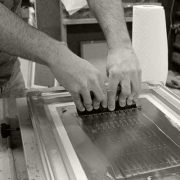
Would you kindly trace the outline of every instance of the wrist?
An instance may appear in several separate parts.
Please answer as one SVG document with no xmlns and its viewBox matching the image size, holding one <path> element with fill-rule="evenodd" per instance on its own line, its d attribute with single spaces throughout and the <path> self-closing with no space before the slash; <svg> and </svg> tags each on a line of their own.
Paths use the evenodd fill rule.
<svg viewBox="0 0 180 180">
<path fill-rule="evenodd" d="M 127 26 L 125 24 L 125 20 L 124 23 L 121 24 L 121 27 L 120 25 L 116 27 L 113 31 L 114 32 L 108 32 L 106 36 L 109 49 L 120 49 L 126 47 L 126 48 L 130 48 L 132 45 L 130 37 L 128 31 Z"/>
<path fill-rule="evenodd" d="M 113 41 L 108 42 L 108 46 L 109 50 L 124 49 L 131 49 L 132 48 L 132 44 L 130 38 L 126 37 L 128 38 L 122 37 L 124 38 L 118 38 Z"/>
<path fill-rule="evenodd" d="M 126 54 L 130 54 L 134 52 L 134 50 L 131 43 L 123 43 L 125 44 L 120 44 L 116 46 L 114 46 L 108 49 L 108 54 L 122 54 L 120 55 Z"/>
</svg>

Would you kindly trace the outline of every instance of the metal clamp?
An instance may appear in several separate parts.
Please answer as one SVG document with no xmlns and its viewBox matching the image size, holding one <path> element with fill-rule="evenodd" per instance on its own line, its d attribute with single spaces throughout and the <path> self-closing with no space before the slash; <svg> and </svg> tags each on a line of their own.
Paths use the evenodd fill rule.
<svg viewBox="0 0 180 180">
<path fill-rule="evenodd" d="M 12 131 L 20 131 L 20 130 L 19 126 L 18 128 L 11 128 L 9 124 L 3 123 L 1 125 L 1 136 L 2 138 L 6 138 L 9 137 Z"/>
</svg>

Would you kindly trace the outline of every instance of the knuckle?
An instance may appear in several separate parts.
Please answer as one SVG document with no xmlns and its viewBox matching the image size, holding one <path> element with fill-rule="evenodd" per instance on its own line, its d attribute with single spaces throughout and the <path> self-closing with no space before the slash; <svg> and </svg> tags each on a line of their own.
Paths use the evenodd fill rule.
<svg viewBox="0 0 180 180">
<path fill-rule="evenodd" d="M 100 102 L 104 100 L 105 100 L 105 93 L 104 95 L 103 91 L 100 90 L 99 93 L 96 94 L 96 100 Z"/>
<path fill-rule="evenodd" d="M 124 84 L 126 83 L 122 84 L 121 86 L 121 90 L 122 94 L 127 94 L 131 93 L 130 86 L 130 84 L 126 84 L 128 83 Z"/>
<path fill-rule="evenodd" d="M 113 78 L 114 79 L 118 79 L 120 74 L 120 71 L 116 68 L 112 68 L 109 72 L 109 76 Z"/>
<path fill-rule="evenodd" d="M 78 88 L 73 88 L 70 93 L 71 93 L 71 94 L 74 100 L 75 99 L 79 99 L 79 92 Z"/>
<path fill-rule="evenodd" d="M 123 95 L 127 97 L 128 96 L 132 93 L 130 91 L 126 91 L 122 93 L 124 94 Z"/>
<path fill-rule="evenodd" d="M 84 105 L 87 106 L 91 106 L 92 105 L 92 101 L 90 100 L 86 101 L 88 100 L 84 101 Z"/>
<path fill-rule="evenodd" d="M 97 78 L 93 75 L 89 77 L 89 80 L 90 84 L 96 84 L 97 80 Z"/>
<path fill-rule="evenodd" d="M 130 95 L 131 94 L 130 90 L 125 90 L 127 91 L 124 90 L 122 91 L 120 96 L 122 97 L 120 98 L 124 98 Z"/>
<path fill-rule="evenodd" d="M 126 98 L 120 98 L 119 101 L 120 103 L 125 104 L 126 102 Z"/>
<path fill-rule="evenodd" d="M 92 106 L 92 104 L 85 104 L 83 105 L 87 108 L 91 108 Z"/>
<path fill-rule="evenodd" d="M 99 84 L 101 82 L 102 78 L 101 74 L 98 72 L 97 73 L 92 75 L 89 77 L 89 81 L 93 84 Z"/>
<path fill-rule="evenodd" d="M 73 100 L 77 102 L 79 102 L 81 100 L 80 97 L 75 95 L 74 97 L 73 95 Z"/>
<path fill-rule="evenodd" d="M 82 91 L 88 90 L 87 89 L 87 83 L 85 82 L 81 82 L 79 90 Z"/>
<path fill-rule="evenodd" d="M 108 91 L 107 95 L 108 97 L 108 101 L 112 101 L 110 100 L 115 99 L 116 95 L 115 91 Z"/>
<path fill-rule="evenodd" d="M 71 93 L 75 96 L 77 96 L 79 94 L 81 87 L 82 86 L 78 83 L 74 85 L 71 89 Z"/>
<path fill-rule="evenodd" d="M 127 99 L 128 101 L 132 101 L 134 98 L 133 94 L 132 96 L 131 94 Z"/>
<path fill-rule="evenodd" d="M 80 108 L 82 108 L 82 105 L 80 101 L 75 101 L 76 106 Z"/>
<path fill-rule="evenodd" d="M 97 97 L 97 102 L 99 103 L 105 100 L 106 99 L 102 96 L 98 96 L 100 97 Z"/>
<path fill-rule="evenodd" d="M 91 97 L 87 98 L 88 97 L 84 98 L 83 97 L 84 103 L 84 105 L 87 106 L 92 105 L 92 101 Z"/>
</svg>

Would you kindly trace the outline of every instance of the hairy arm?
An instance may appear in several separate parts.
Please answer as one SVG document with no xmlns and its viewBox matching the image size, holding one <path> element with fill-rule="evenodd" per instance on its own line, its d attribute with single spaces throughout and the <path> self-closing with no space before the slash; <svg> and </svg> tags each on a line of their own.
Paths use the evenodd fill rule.
<svg viewBox="0 0 180 180">
<path fill-rule="evenodd" d="M 139 65 L 138 61 L 132 47 L 125 20 L 122 2 L 121 0 L 88 0 L 89 5 L 92 11 L 93 11 L 101 26 L 106 38 L 109 50 L 108 49 L 107 66 L 107 73 L 109 80 L 109 84 L 107 92 L 108 98 L 108 106 L 110 110 L 114 110 L 116 97 L 118 86 L 121 86 L 121 91 L 118 95 L 119 103 L 120 106 L 123 106 L 132 104 L 133 100 L 135 101 L 138 95 L 140 88 L 141 71 Z"/>
<path fill-rule="evenodd" d="M 30 26 L 13 13 L 0 3 L 0 50 L 8 53 L 14 55 L 18 56 L 43 64 L 47 65 L 51 70 L 55 76 L 58 81 L 70 92 L 79 110 L 83 111 L 85 108 L 90 111 L 93 107 L 98 109 L 100 102 L 104 106 L 106 106 L 106 100 L 105 96 L 103 92 L 103 80 L 98 70 L 94 68 L 91 64 L 77 56 L 69 50 L 67 46 L 60 42 L 53 39 L 45 34 Z M 94 99 L 91 98 L 90 92 L 94 92 Z"/>
<path fill-rule="evenodd" d="M 88 0 L 89 4 L 89 5 L 94 13 L 100 24 L 107 40 L 108 46 L 111 49 L 120 48 L 118 47 L 123 47 L 126 45 L 132 46 L 131 45 L 131 43 L 127 29 L 124 16 L 124 13 L 121 0 Z"/>
<path fill-rule="evenodd" d="M 0 43 L 0 50 L 8 53 L 13 55 L 20 56 L 24 58 L 44 64 L 50 64 L 49 59 L 51 48 L 52 47 L 57 43 L 56 41 L 45 34 L 41 32 L 30 26 L 22 20 L 12 12 L 3 5 L 0 2 Z"/>
</svg>

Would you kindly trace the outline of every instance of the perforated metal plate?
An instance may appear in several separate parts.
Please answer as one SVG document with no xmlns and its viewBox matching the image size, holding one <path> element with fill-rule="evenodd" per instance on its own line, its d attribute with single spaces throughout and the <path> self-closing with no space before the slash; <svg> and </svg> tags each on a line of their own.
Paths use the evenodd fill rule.
<svg viewBox="0 0 180 180">
<path fill-rule="evenodd" d="M 156 107 L 145 98 L 141 98 L 139 103 L 140 103 L 142 108 L 136 108 L 125 110 L 120 110 L 120 111 L 89 115 L 85 115 L 78 117 L 73 106 L 68 106 L 63 108 L 58 108 L 58 111 L 72 143 L 76 151 L 77 143 L 74 139 L 76 135 L 76 130 L 73 134 L 71 127 L 75 128 L 74 120 L 76 120 L 78 124 L 91 140 L 91 141 L 107 159 L 109 166 L 107 166 L 107 171 L 116 179 L 122 179 L 139 175 L 147 174 L 155 171 L 161 173 L 160 171 L 166 171 L 166 170 L 180 165 L 180 151 L 179 147 L 168 135 L 161 127 L 170 125 L 168 122 L 168 118 Z M 88 158 L 80 155 L 77 149 L 77 154 L 79 157 L 80 161 L 84 162 L 83 158 Z M 86 164 L 85 168 L 88 174 L 88 164 Z M 158 127 L 156 121 L 160 123 Z"/>
</svg>

